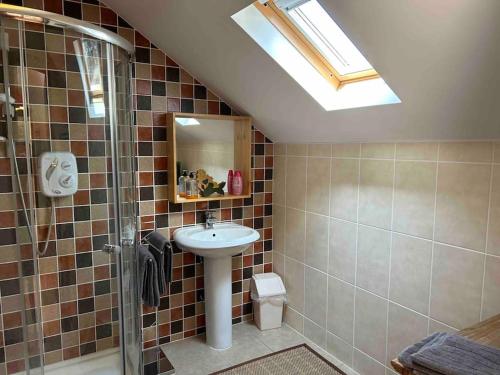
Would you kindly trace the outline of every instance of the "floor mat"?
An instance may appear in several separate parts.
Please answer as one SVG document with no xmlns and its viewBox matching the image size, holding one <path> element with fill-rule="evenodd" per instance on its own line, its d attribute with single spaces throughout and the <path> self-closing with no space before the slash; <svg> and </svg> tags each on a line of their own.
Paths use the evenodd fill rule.
<svg viewBox="0 0 500 375">
<path fill-rule="evenodd" d="M 211 375 L 307 375 L 346 375 L 344 372 L 329 362 L 307 345 L 303 344 L 251 360 L 226 369 L 212 373 Z"/>
</svg>

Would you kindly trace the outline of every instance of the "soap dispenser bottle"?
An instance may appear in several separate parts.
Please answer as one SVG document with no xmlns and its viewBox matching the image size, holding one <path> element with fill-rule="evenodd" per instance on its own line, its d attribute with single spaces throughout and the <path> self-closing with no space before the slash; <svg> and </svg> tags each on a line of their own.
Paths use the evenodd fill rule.
<svg viewBox="0 0 500 375">
<path fill-rule="evenodd" d="M 189 199 L 197 199 L 198 197 L 198 188 L 196 176 L 195 172 L 191 172 L 189 176 L 189 180 L 187 181 L 186 188 L 186 198 Z"/>
<path fill-rule="evenodd" d="M 183 170 L 183 172 L 181 176 L 179 178 L 178 189 L 178 193 L 180 197 L 186 197 L 187 184 L 188 176 L 187 170 Z"/>
<path fill-rule="evenodd" d="M 243 178 L 240 171 L 235 171 L 233 178 L 232 187 L 232 194 L 235 195 L 241 195 L 243 190 Z"/>
</svg>

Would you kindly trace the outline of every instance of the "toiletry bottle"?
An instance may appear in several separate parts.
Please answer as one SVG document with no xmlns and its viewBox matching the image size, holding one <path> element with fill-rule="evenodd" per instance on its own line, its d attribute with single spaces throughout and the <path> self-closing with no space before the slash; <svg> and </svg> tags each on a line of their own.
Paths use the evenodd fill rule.
<svg viewBox="0 0 500 375">
<path fill-rule="evenodd" d="M 181 176 L 179 177 L 178 192 L 179 196 L 182 197 L 186 197 L 186 183 L 188 179 L 188 175 L 187 170 L 183 170 L 183 172 Z"/>
<path fill-rule="evenodd" d="M 235 171 L 233 178 L 232 187 L 232 194 L 235 195 L 241 195 L 243 190 L 243 178 L 240 171 Z"/>
<path fill-rule="evenodd" d="M 232 188 L 233 182 L 233 171 L 231 168 L 228 172 L 227 181 L 227 186 L 228 194 L 232 195 L 233 193 L 233 186 Z"/>
<path fill-rule="evenodd" d="M 191 172 L 189 176 L 189 179 L 186 186 L 187 191 L 186 196 L 187 199 L 197 199 L 198 197 L 198 187 L 195 172 Z"/>
</svg>

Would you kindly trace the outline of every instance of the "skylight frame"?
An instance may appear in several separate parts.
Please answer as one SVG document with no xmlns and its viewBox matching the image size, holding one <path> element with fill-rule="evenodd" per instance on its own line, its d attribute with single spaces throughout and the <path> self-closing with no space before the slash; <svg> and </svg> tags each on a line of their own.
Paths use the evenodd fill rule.
<svg viewBox="0 0 500 375">
<path fill-rule="evenodd" d="M 264 4 L 258 0 L 252 3 L 266 19 L 285 37 L 324 78 L 337 90 L 350 83 L 358 82 L 380 78 L 380 76 L 375 69 L 371 69 L 342 75 L 338 71 L 298 27 L 274 2 L 274 0 L 267 0 Z"/>
</svg>

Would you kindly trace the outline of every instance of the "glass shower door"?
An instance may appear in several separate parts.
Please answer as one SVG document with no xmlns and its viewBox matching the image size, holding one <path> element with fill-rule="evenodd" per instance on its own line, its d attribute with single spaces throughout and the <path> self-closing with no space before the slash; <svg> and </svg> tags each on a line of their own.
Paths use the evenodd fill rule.
<svg viewBox="0 0 500 375">
<path fill-rule="evenodd" d="M 2 44 L 7 66 L 2 77 L 5 96 L 14 98 L 10 131 L 7 135 L 7 120 L 3 127 L 5 146 L 0 145 L 0 156 L 11 161 L 10 173 L 12 191 L 18 202 L 12 210 L 20 228 L 13 232 L 9 227 L 8 234 L 15 237 L 6 244 L 15 260 L 0 252 L 0 266 L 13 260 L 20 264 L 15 280 L 0 280 L 2 309 L 20 316 L 14 326 L 3 330 L 6 341 L 0 351 L 0 373 L 10 374 L 25 370 L 29 373 L 48 374 L 63 361 L 81 359 L 98 354 L 109 374 L 142 374 L 140 335 L 140 308 L 137 297 L 135 243 L 136 215 L 133 133 L 131 125 L 130 74 L 129 58 L 126 52 L 111 44 L 58 26 L 20 21 L 2 16 L 1 23 L 10 41 Z M 75 195 L 50 199 L 43 194 L 39 185 L 38 158 L 43 152 L 71 152 L 76 157 L 78 169 L 78 190 Z M 14 159 L 20 169 L 20 178 L 27 208 L 23 214 L 19 191 L 15 189 Z M 10 157 L 6 144 L 11 138 L 15 139 L 16 158 Z M 77 367 L 67 369 L 77 375 Z M 52 213 L 55 219 L 50 227 Z"/>
<path fill-rule="evenodd" d="M 116 244 L 119 250 L 118 259 L 121 271 L 119 277 L 121 292 L 121 330 L 123 362 L 126 374 L 142 374 L 141 330 L 139 317 L 141 313 L 140 299 L 137 288 L 137 259 L 135 249 L 137 221 L 135 170 L 135 149 L 134 134 L 132 126 L 130 81 L 131 75 L 128 55 L 122 50 L 114 46 L 108 45 L 107 54 L 108 69 L 111 73 L 109 81 L 110 105 L 116 110 L 110 114 L 112 150 L 113 154 L 115 189 L 116 215 L 119 219 L 116 223 L 116 232 L 121 233 Z"/>
</svg>

